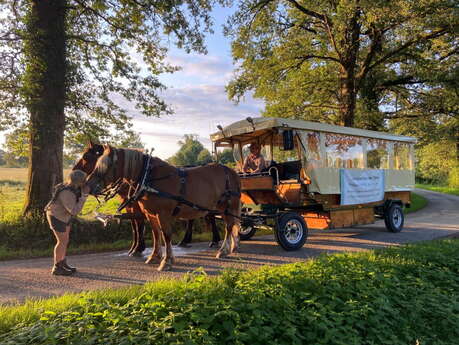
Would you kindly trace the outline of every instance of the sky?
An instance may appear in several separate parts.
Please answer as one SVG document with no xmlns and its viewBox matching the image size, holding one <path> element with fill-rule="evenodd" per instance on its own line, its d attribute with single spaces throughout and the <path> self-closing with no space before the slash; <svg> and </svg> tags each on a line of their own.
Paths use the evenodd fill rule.
<svg viewBox="0 0 459 345">
<path fill-rule="evenodd" d="M 229 39 L 224 36 L 222 26 L 233 10 L 219 7 L 214 10 L 212 14 L 214 21 L 214 34 L 207 36 L 206 43 L 208 54 L 204 55 L 193 53 L 189 54 L 171 45 L 167 61 L 174 65 L 181 66 L 181 70 L 172 74 L 167 74 L 160 76 L 160 80 L 168 87 L 163 96 L 166 101 L 174 110 L 174 114 L 157 118 L 147 118 L 139 114 L 133 106 L 128 106 L 129 113 L 133 118 L 134 130 L 140 133 L 141 138 L 148 148 L 154 148 L 154 154 L 161 158 L 167 158 L 173 155 L 179 148 L 178 141 L 186 134 L 196 134 L 201 142 L 210 150 L 211 146 L 209 135 L 217 131 L 216 125 L 224 126 L 249 116 L 258 117 L 263 107 L 263 102 L 247 96 L 244 101 L 236 105 L 228 99 L 225 90 L 225 86 L 232 77 L 234 67 L 232 62 Z M 0 144 L 4 143 L 4 135 L 0 132 Z"/>
<path fill-rule="evenodd" d="M 208 36 L 206 41 L 208 55 L 189 54 L 172 47 L 168 59 L 171 64 L 181 66 L 182 70 L 175 73 L 161 76 L 161 80 L 168 88 L 164 94 L 164 99 L 174 108 L 174 114 L 156 119 L 148 119 L 137 116 L 134 121 L 134 129 L 140 133 L 143 142 L 149 147 L 153 147 L 156 155 L 162 158 L 171 157 L 179 148 L 177 142 L 186 134 L 196 134 L 204 145 L 210 149 L 211 145 L 209 135 L 217 131 L 216 125 L 224 126 L 250 116 L 259 116 L 263 103 L 248 96 L 238 106 L 228 99 L 225 90 L 225 86 L 232 77 L 234 68 L 231 57 L 230 42 L 223 34 L 222 26 L 232 11 L 231 9 L 217 8 L 213 13 L 214 23 L 214 34 Z"/>
</svg>

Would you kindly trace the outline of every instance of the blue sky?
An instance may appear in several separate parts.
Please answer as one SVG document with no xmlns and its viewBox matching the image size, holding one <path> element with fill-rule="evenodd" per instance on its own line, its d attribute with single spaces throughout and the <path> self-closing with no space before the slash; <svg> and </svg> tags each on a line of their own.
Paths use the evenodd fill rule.
<svg viewBox="0 0 459 345">
<path fill-rule="evenodd" d="M 172 115 L 159 118 L 147 118 L 140 115 L 133 106 L 128 106 L 130 115 L 133 116 L 134 129 L 140 133 L 142 140 L 148 148 L 154 148 L 155 155 L 161 158 L 167 158 L 174 154 L 179 148 L 177 142 L 186 134 L 197 134 L 199 139 L 207 148 L 211 148 L 209 137 L 210 133 L 217 132 L 216 126 L 220 124 L 224 126 L 249 116 L 259 116 L 260 111 L 263 107 L 263 103 L 248 96 L 244 101 L 237 105 L 228 99 L 225 92 L 225 86 L 232 76 L 234 67 L 231 59 L 230 42 L 223 34 L 222 26 L 233 10 L 231 9 L 218 7 L 211 13 L 214 20 L 214 34 L 207 36 L 206 43 L 208 54 L 202 55 L 194 53 L 188 54 L 172 45 L 167 59 L 172 65 L 181 66 L 181 70 L 173 74 L 166 74 L 159 77 L 168 88 L 163 94 L 164 99 L 176 112 Z M 4 140 L 2 133 L 0 133 L 0 145 Z"/>
<path fill-rule="evenodd" d="M 263 106 L 262 101 L 254 100 L 249 96 L 241 104 L 236 105 L 226 97 L 225 86 L 233 74 L 233 67 L 230 48 L 230 42 L 222 33 L 222 26 L 233 10 L 225 8 L 217 8 L 213 13 L 215 34 L 208 36 L 206 42 L 208 50 L 208 55 L 188 54 L 172 46 L 167 60 L 174 65 L 181 66 L 182 70 L 175 73 L 161 76 L 161 80 L 168 88 L 164 93 L 165 100 L 171 105 L 175 112 L 173 115 L 150 119 L 140 117 L 135 114 L 134 129 L 140 133 L 143 141 L 150 147 L 155 148 L 155 155 L 164 158 L 169 157 L 178 150 L 177 141 L 181 139 L 184 134 L 197 134 L 201 142 L 210 149 L 209 134 L 217 131 L 216 127 L 219 123 L 224 126 L 249 116 L 258 116 Z"/>
</svg>

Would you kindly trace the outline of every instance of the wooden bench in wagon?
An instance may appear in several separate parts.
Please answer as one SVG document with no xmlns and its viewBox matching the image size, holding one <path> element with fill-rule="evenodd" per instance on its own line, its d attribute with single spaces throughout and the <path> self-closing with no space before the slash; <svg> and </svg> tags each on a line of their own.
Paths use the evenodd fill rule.
<svg viewBox="0 0 459 345">
<path fill-rule="evenodd" d="M 398 232 L 402 230 L 404 221 L 403 207 L 410 207 L 410 192 L 414 187 L 414 148 L 415 138 L 379 132 L 290 119 L 263 117 L 243 120 L 232 124 L 211 135 L 215 153 L 221 148 L 232 148 L 237 167 L 240 172 L 248 145 L 255 142 L 260 145 L 267 164 L 266 169 L 258 174 L 241 174 L 243 212 L 242 216 L 241 239 L 246 240 L 252 237 L 259 226 L 269 226 L 273 228 L 276 240 L 286 250 L 300 249 L 306 241 L 308 228 L 321 229 L 331 229 L 373 223 L 376 217 L 382 217 L 389 232 Z"/>
</svg>

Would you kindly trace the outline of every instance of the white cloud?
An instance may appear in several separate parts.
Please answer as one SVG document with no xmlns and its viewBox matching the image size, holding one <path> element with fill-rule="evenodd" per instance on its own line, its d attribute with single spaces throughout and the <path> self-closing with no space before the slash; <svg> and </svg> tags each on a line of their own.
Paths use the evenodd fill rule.
<svg viewBox="0 0 459 345">
<path fill-rule="evenodd" d="M 198 85 L 166 90 L 163 97 L 174 108 L 175 114 L 158 118 L 147 118 L 134 114 L 134 129 L 140 132 L 143 141 L 150 147 L 155 147 L 155 155 L 163 158 L 167 158 L 174 154 L 179 148 L 177 141 L 181 139 L 184 134 L 197 134 L 200 140 L 207 148 L 211 149 L 209 135 L 217 131 L 216 125 L 226 126 L 231 123 L 245 118 L 249 116 L 258 116 L 262 106 L 261 102 L 248 97 L 246 101 L 236 106 L 228 100 L 223 85 Z"/>
<path fill-rule="evenodd" d="M 231 60 L 226 57 L 205 55 L 190 54 L 186 55 L 174 55 L 167 58 L 167 61 L 172 65 L 182 67 L 182 69 L 174 75 L 179 77 L 180 75 L 194 78 L 204 83 L 213 83 L 224 84 L 228 82 L 232 75 L 233 67 Z"/>
</svg>

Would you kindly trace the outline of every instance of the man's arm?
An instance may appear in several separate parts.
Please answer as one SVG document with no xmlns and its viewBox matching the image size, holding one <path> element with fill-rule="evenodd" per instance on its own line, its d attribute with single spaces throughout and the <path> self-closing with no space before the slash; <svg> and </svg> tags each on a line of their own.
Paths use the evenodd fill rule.
<svg viewBox="0 0 459 345">
<path fill-rule="evenodd" d="M 257 168 L 252 172 L 255 173 L 259 173 L 265 168 L 266 164 L 263 156 L 259 155 L 261 156 L 257 159 Z"/>
<path fill-rule="evenodd" d="M 249 172 L 248 164 L 249 162 L 249 156 L 247 156 L 244 161 L 242 168 L 242 172 L 247 173 Z"/>
</svg>

